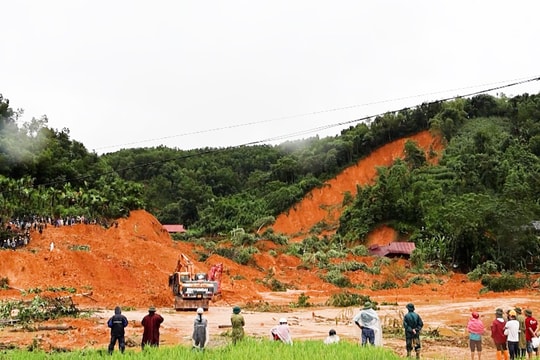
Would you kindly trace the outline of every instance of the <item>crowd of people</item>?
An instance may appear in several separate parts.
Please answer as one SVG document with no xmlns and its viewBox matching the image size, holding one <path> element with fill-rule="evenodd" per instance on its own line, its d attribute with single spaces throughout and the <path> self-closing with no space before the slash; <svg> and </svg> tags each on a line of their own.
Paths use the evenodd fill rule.
<svg viewBox="0 0 540 360">
<path fill-rule="evenodd" d="M 517 307 L 504 312 L 501 308 L 496 309 L 494 318 L 489 328 L 496 350 L 497 360 L 504 360 L 531 359 L 534 353 L 538 359 L 539 354 L 538 323 L 530 309 L 523 310 Z M 366 302 L 363 307 L 354 317 L 352 321 L 360 330 L 359 342 L 363 346 L 383 346 L 381 320 L 371 302 Z M 420 335 L 424 325 L 421 317 L 415 310 L 414 304 L 410 303 L 406 305 L 407 312 L 403 318 L 403 326 L 405 337 L 405 346 L 407 357 L 411 357 L 414 350 L 416 358 L 420 359 L 421 347 Z M 469 339 L 469 346 L 472 360 L 476 357 L 481 360 L 482 350 L 482 339 L 488 330 L 482 321 L 478 312 L 474 311 L 468 321 L 466 327 L 466 333 Z M 142 319 L 141 323 L 144 329 L 141 344 L 143 351 L 146 346 L 159 347 L 160 327 L 164 320 L 162 316 L 157 313 L 155 307 L 151 306 L 148 310 L 148 314 Z M 129 325 L 126 317 L 122 315 L 120 307 L 116 307 L 113 316 L 106 322 L 111 329 L 111 338 L 108 350 L 111 354 L 117 342 L 120 351 L 124 353 L 125 347 L 124 328 Z M 193 350 L 203 351 L 209 342 L 208 321 L 202 308 L 198 308 L 193 324 L 192 341 Z M 235 345 L 244 338 L 244 331 L 245 321 L 239 306 L 234 306 L 230 315 L 232 344 Z M 293 346 L 293 340 L 287 318 L 282 317 L 270 331 L 271 339 Z M 340 338 L 335 329 L 331 329 L 323 343 L 328 345 L 340 343 Z"/>
<path fill-rule="evenodd" d="M 0 218 L 0 249 L 13 250 L 26 246 L 30 243 L 31 237 L 31 232 L 35 231 L 41 233 L 48 227 L 55 227 L 70 226 L 78 224 L 93 225 L 99 224 L 98 219 L 89 219 L 84 216 L 54 217 L 32 215 L 12 218 L 7 220 Z M 118 226 L 118 222 L 114 222 L 114 226 Z M 100 224 L 108 226 L 110 224 Z"/>
<path fill-rule="evenodd" d="M 533 354 L 539 356 L 538 323 L 530 309 L 523 310 L 519 307 L 507 310 L 506 315 L 502 308 L 495 309 L 495 317 L 490 326 L 491 336 L 495 345 L 497 353 L 497 360 L 505 360 L 524 359 L 526 355 L 528 359 L 532 359 Z M 478 319 L 478 314 L 473 312 L 472 317 Z M 469 330 L 470 334 L 482 334 L 479 332 L 473 332 Z M 471 344 L 471 358 L 473 359 L 473 348 Z M 481 347 L 477 351 L 480 360 Z M 468 322 L 473 322 L 473 319 Z"/>
</svg>

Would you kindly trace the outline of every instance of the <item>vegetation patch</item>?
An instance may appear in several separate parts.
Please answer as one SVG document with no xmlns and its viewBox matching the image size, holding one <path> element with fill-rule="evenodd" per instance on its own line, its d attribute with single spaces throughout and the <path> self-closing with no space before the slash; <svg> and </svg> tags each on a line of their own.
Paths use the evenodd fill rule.
<svg viewBox="0 0 540 360">
<path fill-rule="evenodd" d="M 371 302 L 375 310 L 377 308 L 378 302 L 371 300 L 368 295 L 363 295 L 354 293 L 346 291 L 334 294 L 324 303 L 328 306 L 341 307 L 346 307 L 362 305 L 366 302 Z"/>
<path fill-rule="evenodd" d="M 530 286 L 530 279 L 526 277 L 519 277 L 508 273 L 504 273 L 500 276 L 484 275 L 482 278 L 481 283 L 484 287 L 490 291 L 499 292 L 509 291 L 513 291 L 525 288 Z"/>
<path fill-rule="evenodd" d="M 90 246 L 88 245 L 70 245 L 68 248 L 69 250 L 74 251 L 90 251 Z"/>
</svg>

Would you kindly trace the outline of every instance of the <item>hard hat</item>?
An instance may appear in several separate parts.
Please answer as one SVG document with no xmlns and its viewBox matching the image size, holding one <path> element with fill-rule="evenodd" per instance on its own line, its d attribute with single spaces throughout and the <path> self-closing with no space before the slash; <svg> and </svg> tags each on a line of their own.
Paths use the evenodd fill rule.
<svg viewBox="0 0 540 360">
<path fill-rule="evenodd" d="M 286 324 L 287 323 L 287 319 L 285 318 L 281 318 L 279 321 L 280 324 Z"/>
<path fill-rule="evenodd" d="M 204 309 L 200 307 L 197 309 L 197 314 L 203 314 L 204 313 Z"/>
</svg>

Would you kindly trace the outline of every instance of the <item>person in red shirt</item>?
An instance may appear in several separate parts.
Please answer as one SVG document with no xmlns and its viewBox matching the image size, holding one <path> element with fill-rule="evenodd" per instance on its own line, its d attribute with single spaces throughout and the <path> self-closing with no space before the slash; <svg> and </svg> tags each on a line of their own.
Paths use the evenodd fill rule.
<svg viewBox="0 0 540 360">
<path fill-rule="evenodd" d="M 509 360 L 509 354 L 507 348 L 507 337 L 504 333 L 506 322 L 503 317 L 503 310 L 499 308 L 495 312 L 496 317 L 493 321 L 491 325 L 491 336 L 494 342 L 496 348 L 496 352 L 497 360 L 503 360 L 501 359 Z"/>
<path fill-rule="evenodd" d="M 149 313 L 142 319 L 141 323 L 144 329 L 143 334 L 141 345 L 143 351 L 146 345 L 157 347 L 159 346 L 159 337 L 160 335 L 159 330 L 161 324 L 164 320 L 162 316 L 156 313 L 156 307 L 151 306 L 148 311 Z"/>
<path fill-rule="evenodd" d="M 532 360 L 532 354 L 534 351 L 537 357 L 538 355 L 538 347 L 534 347 L 532 339 L 537 337 L 538 323 L 536 319 L 532 316 L 532 312 L 530 309 L 526 309 L 525 312 L 526 317 L 525 322 L 525 330 L 526 344 L 527 358 Z"/>
</svg>

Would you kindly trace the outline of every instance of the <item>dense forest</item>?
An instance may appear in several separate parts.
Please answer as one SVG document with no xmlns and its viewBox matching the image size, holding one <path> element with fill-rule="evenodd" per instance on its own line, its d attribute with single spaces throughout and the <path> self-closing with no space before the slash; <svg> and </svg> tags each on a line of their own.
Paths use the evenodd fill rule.
<svg viewBox="0 0 540 360">
<path fill-rule="evenodd" d="M 447 146 L 437 165 L 430 165 L 424 153 L 411 142 L 406 143 L 406 157 L 387 168 L 380 168 L 377 183 L 358 189 L 357 196 L 344 199 L 346 208 L 340 220 L 339 228 L 331 240 L 352 246 L 362 242 L 370 231 L 381 224 L 388 224 L 417 244 L 417 257 L 424 261 L 436 261 L 469 269 L 489 259 L 506 269 L 526 268 L 540 253 L 540 245 L 533 221 L 540 220 L 540 95 L 523 94 L 515 97 L 480 95 L 467 99 L 428 103 L 379 116 L 344 130 L 338 136 L 323 138 L 314 137 L 273 146 L 263 145 L 228 148 L 206 148 L 187 151 L 162 147 L 127 149 L 102 155 L 88 152 L 84 145 L 70 138 L 68 129 L 51 129 L 45 116 L 20 124 L 21 110 L 14 111 L 0 94 L 0 215 L 3 219 L 33 215 L 58 217 L 79 216 L 109 220 L 126 215 L 133 209 L 146 208 L 163 223 L 183 223 L 195 237 L 227 233 L 238 227 L 252 233 L 263 225 L 270 225 L 275 217 L 299 201 L 306 193 L 386 143 L 427 129 L 442 136 Z"/>
</svg>

